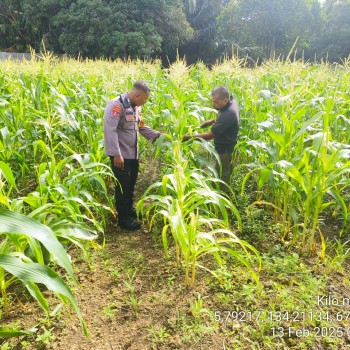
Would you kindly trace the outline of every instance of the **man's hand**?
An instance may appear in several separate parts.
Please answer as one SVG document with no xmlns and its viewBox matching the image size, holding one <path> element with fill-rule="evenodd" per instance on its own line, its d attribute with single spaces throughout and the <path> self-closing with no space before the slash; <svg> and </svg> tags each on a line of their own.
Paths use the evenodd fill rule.
<svg viewBox="0 0 350 350">
<path fill-rule="evenodd" d="M 187 134 L 186 133 L 183 137 L 182 141 L 184 142 L 189 140 L 191 137 L 191 136 Z"/>
<path fill-rule="evenodd" d="M 119 169 L 123 170 L 124 168 L 124 160 L 122 156 L 121 155 L 117 155 L 115 156 L 114 157 L 114 166 Z"/>
<path fill-rule="evenodd" d="M 200 128 L 204 128 L 210 126 L 214 123 L 215 120 L 213 119 L 211 120 L 210 120 L 203 122 L 200 126 Z"/>
</svg>

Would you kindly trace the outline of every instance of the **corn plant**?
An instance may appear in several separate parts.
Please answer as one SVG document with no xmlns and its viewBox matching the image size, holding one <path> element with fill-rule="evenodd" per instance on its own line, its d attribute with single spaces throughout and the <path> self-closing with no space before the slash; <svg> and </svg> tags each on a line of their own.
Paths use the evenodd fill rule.
<svg viewBox="0 0 350 350">
<path fill-rule="evenodd" d="M 330 73 L 322 67 L 318 69 L 320 77 L 312 73 L 309 67 L 297 64 L 285 65 L 279 62 L 269 64 L 270 71 L 263 76 L 248 105 L 248 95 L 244 101 L 247 105 L 243 111 L 242 125 L 244 134 L 239 144 L 241 159 L 246 159 L 241 166 L 249 169 L 242 185 L 242 190 L 253 177 L 257 183 L 256 204 L 267 204 L 273 208 L 275 221 L 284 224 L 283 239 L 293 230 L 293 242 L 300 240 L 303 247 L 309 242 L 308 252 L 315 251 L 315 233 L 319 232 L 321 244 L 321 256 L 324 256 L 325 245 L 321 228 L 322 212 L 331 205 L 337 205 L 342 212 L 344 229 L 347 219 L 346 203 L 343 198 L 347 190 L 348 156 L 348 148 L 344 142 L 347 138 L 347 123 L 342 116 L 346 104 L 341 84 L 343 74 L 329 76 L 328 82 L 335 89 L 330 89 L 323 83 L 324 77 Z M 314 85 L 302 84 L 303 78 Z M 315 85 L 317 78 L 323 80 L 319 85 Z M 282 79 L 281 71 L 286 71 Z"/>
<path fill-rule="evenodd" d="M 255 248 L 239 238 L 229 227 L 229 221 L 231 213 L 236 217 L 239 229 L 241 224 L 239 213 L 235 206 L 223 195 L 212 188 L 213 184 L 219 180 L 198 169 L 192 169 L 188 167 L 188 160 L 182 155 L 180 142 L 174 142 L 173 147 L 174 161 L 171 173 L 164 175 L 162 181 L 151 185 L 137 206 L 150 221 L 151 225 L 159 217 L 163 223 L 162 236 L 163 245 L 167 255 L 169 251 L 169 244 L 168 233 L 170 232 L 175 244 L 176 258 L 178 263 L 185 262 L 185 284 L 194 286 L 197 266 L 215 274 L 198 261 L 209 255 L 214 256 L 220 265 L 223 261 L 221 255 L 225 253 L 233 256 L 239 261 L 247 266 L 256 280 L 257 276 L 251 266 L 251 259 L 249 251 L 255 254 L 259 262 L 259 255 Z M 150 199 L 153 201 L 148 206 L 144 207 L 144 202 Z M 148 194 L 154 190 L 157 190 L 157 194 Z M 222 219 L 217 218 L 222 215 Z"/>
<path fill-rule="evenodd" d="M 62 245 L 58 240 L 57 236 L 73 242 L 79 246 L 81 239 L 94 239 L 95 235 L 90 235 L 76 227 L 67 226 L 56 227 L 56 235 L 50 228 L 27 216 L 0 207 L 0 251 L 0 291 L 6 312 L 9 313 L 9 305 L 7 291 L 12 284 L 21 281 L 33 297 L 39 304 L 48 316 L 50 312 L 48 303 L 36 283 L 41 283 L 54 292 L 66 304 L 70 303 L 75 310 L 81 323 L 83 330 L 87 335 L 87 329 L 75 299 L 68 285 L 56 272 L 44 265 L 51 261 L 63 267 L 73 281 L 77 284 L 68 255 Z M 18 200 L 13 201 L 10 196 L 11 189 L 16 188 L 15 179 L 11 170 L 6 163 L 0 161 L 0 201 L 2 206 L 9 207 L 18 207 Z M 0 336 L 7 337 L 29 334 L 36 330 L 19 331 L 1 327 Z M 8 183 L 10 190 L 5 191 Z"/>
<path fill-rule="evenodd" d="M 333 204 L 338 204 L 342 211 L 343 217 L 343 228 L 345 227 L 348 216 L 346 205 L 341 195 L 342 190 L 348 187 L 348 180 L 342 181 L 343 174 L 349 173 L 350 169 L 350 149 L 346 149 L 338 145 L 325 145 L 327 135 L 322 133 L 313 138 L 313 147 L 304 150 L 304 154 L 296 166 L 291 165 L 286 174 L 297 183 L 299 191 L 303 200 L 299 202 L 304 211 L 304 215 L 302 239 L 302 245 L 305 245 L 307 234 L 309 231 L 309 251 L 314 250 L 314 236 L 317 229 L 320 234 L 323 243 L 322 233 L 318 225 L 321 212 L 329 206 Z M 324 202 L 325 194 L 329 194 L 335 201 Z M 325 248 L 323 245 L 322 256 L 324 256 Z"/>
<path fill-rule="evenodd" d="M 59 242 L 51 229 L 31 218 L 5 209 L 0 209 L 0 235 L 3 236 L 0 245 L 0 288 L 1 294 L 5 307 L 5 311 L 9 311 L 9 306 L 7 292 L 9 286 L 18 280 L 22 282 L 32 296 L 40 305 L 47 315 L 49 315 L 49 307 L 46 299 L 37 285 L 39 283 L 44 284 L 48 289 L 52 291 L 66 304 L 70 303 L 75 310 L 86 335 L 87 329 L 76 301 L 68 285 L 55 271 L 44 265 L 44 258 L 42 245 L 49 252 L 53 259 L 59 266 L 63 267 L 73 281 L 78 283 L 73 274 L 73 270 L 68 256 L 64 248 Z M 29 258 L 25 253 L 27 248 L 31 251 L 33 258 Z"/>
<path fill-rule="evenodd" d="M 37 190 L 22 198 L 25 203 L 29 204 L 32 210 L 35 210 L 36 217 L 40 217 L 45 223 L 50 222 L 50 225 L 56 225 L 53 220 L 50 214 L 51 210 L 56 210 L 64 214 L 67 210 L 67 215 L 62 216 L 70 219 L 77 225 L 89 231 L 89 227 L 83 222 L 89 222 L 102 233 L 104 228 L 100 225 L 99 219 L 104 217 L 103 212 L 106 210 L 112 211 L 109 207 L 100 203 L 97 199 L 105 196 L 107 189 L 104 178 L 112 176 L 111 170 L 104 164 L 91 161 L 88 155 L 73 154 L 57 162 L 54 154 L 50 148 L 40 140 L 34 143 L 34 157 L 36 157 L 40 149 L 42 152 L 38 162 L 37 173 L 37 181 L 38 185 Z M 62 144 L 63 148 L 68 150 L 73 153 L 75 152 L 67 145 Z M 57 217 L 59 223 L 62 219 Z"/>
</svg>

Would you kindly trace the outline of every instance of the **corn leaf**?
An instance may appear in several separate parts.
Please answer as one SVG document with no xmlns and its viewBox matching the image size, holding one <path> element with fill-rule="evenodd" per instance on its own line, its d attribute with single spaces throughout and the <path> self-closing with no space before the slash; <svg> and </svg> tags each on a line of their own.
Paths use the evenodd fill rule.
<svg viewBox="0 0 350 350">
<path fill-rule="evenodd" d="M 29 291 L 31 292 L 32 296 L 36 298 L 42 307 L 42 302 L 37 299 L 39 294 L 33 293 L 33 283 L 38 283 L 43 284 L 50 290 L 56 293 L 63 301 L 68 300 L 71 304 L 76 312 L 85 334 L 87 334 L 87 329 L 79 308 L 75 299 L 69 287 L 59 275 L 54 271 L 46 266 L 35 263 L 26 263 L 10 255 L 0 254 L 0 266 L 8 272 L 19 279 L 26 285 L 30 285 Z"/>
<path fill-rule="evenodd" d="M 37 328 L 35 328 L 24 330 L 16 330 L 4 327 L 0 327 L 0 338 L 6 338 L 17 337 L 21 336 L 30 335 L 34 334 L 37 330 Z"/>
<path fill-rule="evenodd" d="M 53 256 L 56 262 L 67 271 L 71 278 L 76 282 L 77 282 L 73 274 L 72 266 L 68 256 L 65 250 L 50 228 L 31 218 L 26 216 L 6 209 L 0 208 L 0 233 L 23 234 L 40 241 Z"/>
</svg>

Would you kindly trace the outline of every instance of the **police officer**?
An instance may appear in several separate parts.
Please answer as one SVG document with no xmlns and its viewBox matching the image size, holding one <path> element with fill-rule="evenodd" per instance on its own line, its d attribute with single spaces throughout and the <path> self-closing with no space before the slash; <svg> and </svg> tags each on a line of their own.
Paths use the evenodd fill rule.
<svg viewBox="0 0 350 350">
<path fill-rule="evenodd" d="M 214 139 L 214 143 L 215 149 L 219 155 L 221 161 L 222 167 L 221 179 L 228 184 L 229 184 L 231 174 L 233 169 L 232 156 L 237 140 L 239 128 L 239 107 L 237 101 L 230 97 L 228 89 L 224 86 L 216 86 L 211 93 L 213 107 L 219 112 L 216 119 L 209 120 L 200 125 L 202 128 L 212 126 L 210 131 L 208 132 L 191 136 L 187 134 L 183 136 L 183 141 L 186 141 L 192 137 L 195 138 L 200 138 L 208 140 Z M 227 186 L 222 186 L 222 190 L 228 192 Z"/>
<path fill-rule="evenodd" d="M 133 207 L 134 191 L 139 169 L 138 138 L 138 132 L 152 143 L 160 136 L 160 132 L 156 131 L 145 125 L 140 114 L 142 105 L 146 103 L 150 94 L 150 90 L 146 83 L 142 81 L 137 81 L 129 92 L 121 95 L 108 102 L 104 114 L 104 128 L 105 146 L 106 154 L 110 157 L 112 169 L 115 176 L 118 181 L 115 188 L 115 203 L 118 214 L 118 222 L 119 226 L 128 230 L 136 230 L 140 228 L 141 224 L 137 221 L 136 209 Z"/>
</svg>

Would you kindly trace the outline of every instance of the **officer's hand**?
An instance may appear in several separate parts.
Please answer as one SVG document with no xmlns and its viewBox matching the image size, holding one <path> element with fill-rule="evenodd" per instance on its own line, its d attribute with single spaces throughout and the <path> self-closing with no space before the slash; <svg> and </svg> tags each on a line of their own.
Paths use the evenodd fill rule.
<svg viewBox="0 0 350 350">
<path fill-rule="evenodd" d="M 182 141 L 185 142 L 183 141 L 188 141 L 191 137 L 191 136 L 187 134 L 186 133 L 183 137 Z"/>
<path fill-rule="evenodd" d="M 119 169 L 123 170 L 124 168 L 124 160 L 122 156 L 121 155 L 117 155 L 115 156 L 114 157 L 114 166 Z"/>
</svg>

